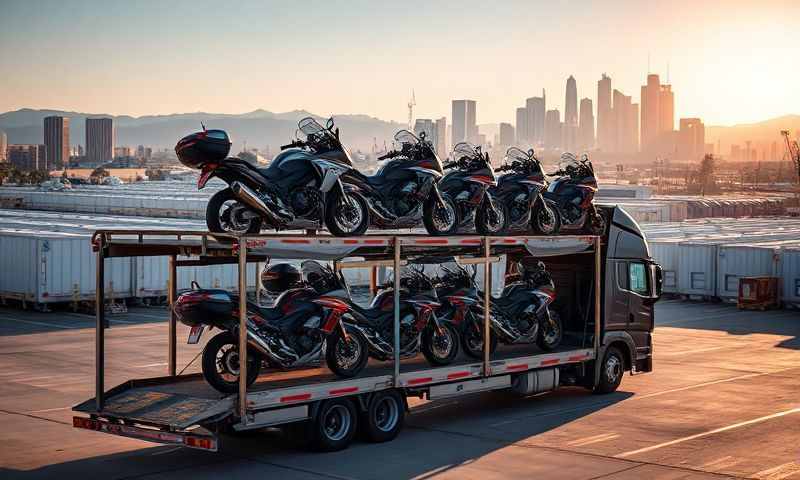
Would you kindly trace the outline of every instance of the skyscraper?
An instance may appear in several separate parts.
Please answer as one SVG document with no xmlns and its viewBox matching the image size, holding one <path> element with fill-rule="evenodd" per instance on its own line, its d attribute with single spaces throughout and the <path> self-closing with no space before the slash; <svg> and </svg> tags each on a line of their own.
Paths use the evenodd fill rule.
<svg viewBox="0 0 800 480">
<path fill-rule="evenodd" d="M 113 119 L 109 118 L 86 118 L 86 160 L 89 164 L 96 165 L 100 165 L 113 159 L 114 139 L 114 132 Z"/>
<path fill-rule="evenodd" d="M 560 119 L 560 114 L 559 110 L 555 109 L 546 111 L 544 143 L 547 149 L 558 149 L 562 147 L 562 125 Z"/>
<path fill-rule="evenodd" d="M 5 132 L 0 130 L 0 162 L 5 162 L 7 159 L 7 146 L 8 148 L 7 137 Z"/>
<path fill-rule="evenodd" d="M 705 151 L 705 130 L 703 122 L 698 118 L 681 118 L 679 122 L 679 128 L 677 146 L 677 155 L 680 160 L 686 160 L 699 161 L 702 157 Z"/>
<path fill-rule="evenodd" d="M 478 130 L 476 122 L 476 102 L 473 100 L 452 100 L 452 143 L 455 144 L 459 142 L 466 141 L 474 143 L 478 141 Z"/>
<path fill-rule="evenodd" d="M 641 87 L 641 142 L 643 150 L 652 150 L 659 135 L 659 126 L 660 116 L 659 112 L 660 88 L 660 82 L 657 74 L 649 74 L 647 77 L 647 84 Z"/>
<path fill-rule="evenodd" d="M 47 163 L 47 170 L 58 169 L 62 169 L 69 160 L 69 149 L 70 145 L 69 132 L 69 119 L 61 116 L 49 116 L 44 118 L 44 142 L 46 151 Z"/>
<path fill-rule="evenodd" d="M 448 153 L 447 128 L 447 117 L 442 117 L 437 119 L 435 123 L 436 139 L 435 146 L 437 153 L 441 158 L 445 158 L 449 152 Z"/>
<path fill-rule="evenodd" d="M 660 135 L 665 132 L 670 132 L 674 130 L 674 96 L 671 90 L 671 85 L 660 85 L 659 94 L 659 125 L 658 129 Z"/>
<path fill-rule="evenodd" d="M 545 130 L 546 97 L 544 88 L 541 97 L 532 97 L 526 100 L 527 118 L 527 138 L 528 142 L 536 145 L 540 145 L 544 142 Z"/>
<path fill-rule="evenodd" d="M 580 102 L 579 125 L 578 141 L 580 150 L 589 150 L 593 148 L 595 143 L 594 118 L 592 102 L 591 98 L 583 98 Z"/>
<path fill-rule="evenodd" d="M 46 149 L 44 145 L 36 144 L 12 144 L 7 146 L 8 162 L 16 168 L 22 171 L 46 170 L 47 163 L 46 156 Z"/>
<path fill-rule="evenodd" d="M 505 148 L 514 145 L 515 137 L 515 133 L 514 128 L 511 124 L 507 123 L 499 123 L 499 145 Z"/>
<path fill-rule="evenodd" d="M 572 75 L 570 75 L 567 80 L 566 84 L 565 107 L 565 114 L 564 123 L 578 125 L 577 93 L 576 81 Z"/>
<path fill-rule="evenodd" d="M 516 142 L 521 145 L 524 145 L 529 143 L 527 135 L 528 131 L 527 107 L 518 107 L 516 110 Z"/>
<path fill-rule="evenodd" d="M 598 82 L 597 113 L 597 143 L 599 148 L 604 151 L 610 151 L 615 143 L 614 122 L 612 111 L 611 78 L 604 73 Z"/>
<path fill-rule="evenodd" d="M 635 117 L 638 113 L 638 105 L 630 103 L 632 98 L 615 89 L 613 92 L 614 103 L 613 108 L 616 138 L 614 148 L 610 151 L 621 153 L 636 153 L 638 145 L 638 122 Z"/>
</svg>

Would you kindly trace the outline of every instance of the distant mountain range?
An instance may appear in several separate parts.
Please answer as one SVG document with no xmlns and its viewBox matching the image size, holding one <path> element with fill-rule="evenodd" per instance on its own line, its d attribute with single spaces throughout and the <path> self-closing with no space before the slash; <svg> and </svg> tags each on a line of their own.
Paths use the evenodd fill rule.
<svg viewBox="0 0 800 480">
<path fill-rule="evenodd" d="M 190 113 L 136 117 L 49 110 L 22 109 L 0 114 L 0 130 L 6 132 L 9 143 L 43 143 L 43 119 L 48 116 L 58 115 L 70 118 L 70 141 L 72 145 L 85 144 L 85 118 L 90 117 L 109 117 L 114 119 L 116 131 L 116 145 L 134 147 L 140 144 L 157 148 L 172 148 L 179 139 L 188 134 L 201 129 L 201 121 L 208 128 L 218 128 L 226 130 L 234 141 L 233 151 L 240 151 L 245 141 L 249 147 L 262 149 L 268 145 L 273 149 L 290 141 L 296 132 L 298 119 L 312 115 L 324 124 L 326 118 L 301 110 L 282 113 L 275 113 L 260 109 L 244 114 Z M 341 129 L 341 136 L 344 143 L 354 149 L 369 151 L 375 140 L 381 147 L 384 140 L 390 141 L 393 135 L 405 125 L 395 122 L 389 122 L 364 115 L 334 115 L 335 124 Z"/>
<path fill-rule="evenodd" d="M 7 132 L 9 143 L 43 143 L 43 118 L 52 115 L 59 115 L 71 118 L 70 141 L 72 145 L 85 144 L 85 118 L 90 117 L 110 117 L 114 119 L 116 128 L 116 145 L 134 147 L 140 144 L 157 148 L 172 148 L 181 137 L 200 129 L 201 122 L 209 128 L 220 128 L 226 130 L 234 141 L 233 151 L 239 151 L 245 141 L 249 146 L 261 149 L 268 145 L 273 149 L 293 138 L 298 120 L 306 116 L 313 116 L 324 122 L 325 118 L 302 110 L 280 113 L 275 113 L 261 109 L 242 114 L 194 113 L 135 117 L 52 110 L 23 109 L 0 114 L 0 130 Z M 732 143 L 744 145 L 744 141 L 749 140 L 755 144 L 782 141 L 779 130 L 789 130 L 794 135 L 800 128 L 800 115 L 787 115 L 756 123 L 727 126 L 706 126 L 706 142 L 716 144 L 720 141 L 723 154 L 728 152 Z M 363 115 L 334 115 L 335 124 L 340 127 L 343 141 L 352 148 L 369 151 L 375 140 L 380 147 L 385 140 L 388 144 L 395 133 L 406 125 Z M 480 124 L 479 129 L 492 142 L 498 124 Z"/>
</svg>

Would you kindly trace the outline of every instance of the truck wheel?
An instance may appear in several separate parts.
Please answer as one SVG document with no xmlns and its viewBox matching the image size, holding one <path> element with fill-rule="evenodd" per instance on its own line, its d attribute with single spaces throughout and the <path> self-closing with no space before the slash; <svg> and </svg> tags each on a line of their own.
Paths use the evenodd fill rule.
<svg viewBox="0 0 800 480">
<path fill-rule="evenodd" d="M 353 439 L 357 428 L 357 416 L 353 403 L 346 398 L 325 400 L 319 407 L 316 418 L 311 427 L 311 445 L 315 450 L 327 452 L 337 451 L 347 448 Z"/>
<path fill-rule="evenodd" d="M 405 409 L 403 400 L 400 394 L 394 390 L 387 390 L 389 391 L 380 392 L 373 395 L 366 411 L 361 414 L 360 421 L 362 432 L 368 441 L 373 442 L 384 442 L 392 440 L 398 435 L 404 424 Z"/>
<path fill-rule="evenodd" d="M 214 388 L 223 393 L 237 393 L 239 386 L 239 358 L 238 351 L 239 339 L 229 332 L 222 332 L 212 338 L 203 349 L 202 358 L 202 373 L 207 382 Z M 261 356 L 250 348 L 248 352 L 247 385 L 252 385 L 259 375 L 261 364 Z"/>
<path fill-rule="evenodd" d="M 600 394 L 612 393 L 617 390 L 621 382 L 625 370 L 624 363 L 624 359 L 620 351 L 614 347 L 609 347 L 606 351 L 600 369 L 600 377 L 598 385 L 595 387 L 594 392 Z"/>
</svg>

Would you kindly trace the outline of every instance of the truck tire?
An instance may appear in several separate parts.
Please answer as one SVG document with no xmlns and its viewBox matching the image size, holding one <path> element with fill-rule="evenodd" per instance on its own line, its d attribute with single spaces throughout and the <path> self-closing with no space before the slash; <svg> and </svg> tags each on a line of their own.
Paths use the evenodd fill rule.
<svg viewBox="0 0 800 480">
<path fill-rule="evenodd" d="M 373 395 L 366 410 L 361 414 L 359 424 L 364 437 L 367 441 L 379 443 L 392 440 L 398 435 L 404 424 L 405 408 L 403 399 L 399 392 L 392 390 L 388 390 L 377 393 Z"/>
<path fill-rule="evenodd" d="M 227 331 L 218 334 L 208 341 L 202 352 L 202 372 L 205 379 L 212 387 L 221 392 L 230 394 L 238 392 L 239 382 L 238 338 Z M 259 374 L 261 365 L 261 358 L 259 354 L 251 349 L 248 350 L 247 386 L 253 385 Z"/>
<path fill-rule="evenodd" d="M 352 402 L 345 398 L 325 400 L 320 404 L 317 414 L 311 425 L 311 445 L 314 450 L 325 452 L 339 451 L 347 448 L 352 441 L 356 433 L 358 424 L 356 410 Z"/>
<path fill-rule="evenodd" d="M 624 359 L 622 353 L 615 347 L 609 347 L 606 351 L 600 367 L 600 378 L 598 383 L 594 390 L 594 393 L 601 394 L 611 393 L 617 390 L 622 380 L 625 369 Z"/>
</svg>

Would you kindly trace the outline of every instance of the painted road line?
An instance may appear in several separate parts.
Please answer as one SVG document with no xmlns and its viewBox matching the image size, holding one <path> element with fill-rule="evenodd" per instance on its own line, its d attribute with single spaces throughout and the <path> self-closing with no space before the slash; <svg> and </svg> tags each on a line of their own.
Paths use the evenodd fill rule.
<svg viewBox="0 0 800 480">
<path fill-rule="evenodd" d="M 24 412 L 29 415 L 31 414 L 44 413 L 58 411 L 67 410 L 71 410 L 72 408 L 71 406 L 67 406 L 65 407 L 61 407 L 32 411 Z"/>
<path fill-rule="evenodd" d="M 742 460 L 732 457 L 734 456 L 725 456 L 706 463 L 701 466 L 702 469 L 710 469 L 719 471 L 723 469 L 728 468 L 740 462 Z"/>
<path fill-rule="evenodd" d="M 611 440 L 618 438 L 622 435 L 614 433 L 605 433 L 607 434 L 602 434 L 583 438 L 571 441 L 566 443 L 566 445 L 578 447 Z"/>
<path fill-rule="evenodd" d="M 791 370 L 795 370 L 799 367 L 791 367 L 789 368 L 768 372 L 753 373 L 707 382 L 687 386 L 641 395 L 637 395 L 630 399 L 629 401 L 639 400 L 676 392 L 718 384 L 730 382 L 738 380 L 763 376 L 776 374 Z"/>
<path fill-rule="evenodd" d="M 795 475 L 796 474 L 800 474 L 800 463 L 794 462 L 789 462 L 784 464 L 758 472 L 752 475 L 754 478 L 766 480 L 781 480 Z"/>
<path fill-rule="evenodd" d="M 143 365 L 139 365 L 133 367 L 135 368 L 148 368 L 152 367 L 163 366 L 167 365 L 167 362 L 162 362 L 160 363 L 155 363 Z"/>
<path fill-rule="evenodd" d="M 635 450 L 630 451 L 615 455 L 616 458 L 626 458 L 635 455 L 648 452 L 669 446 L 731 430 L 792 414 L 800 413 L 800 406 L 792 409 L 753 419 L 733 424 L 697 434 L 650 446 Z"/>
<path fill-rule="evenodd" d="M 739 345 L 728 345 L 724 346 L 720 346 L 712 347 L 690 350 L 679 351 L 673 352 L 660 352 L 658 356 L 676 356 L 714 351 L 723 349 L 728 348 L 737 348 Z"/>
<path fill-rule="evenodd" d="M 84 328 L 86 327 L 67 326 L 49 323 L 44 322 L 40 322 L 28 320 L 23 320 L 3 315 L 0 315 L 0 319 L 14 322 L 35 325 L 40 326 L 44 326 L 52 328 L 67 329 L 77 329 Z"/>
</svg>

